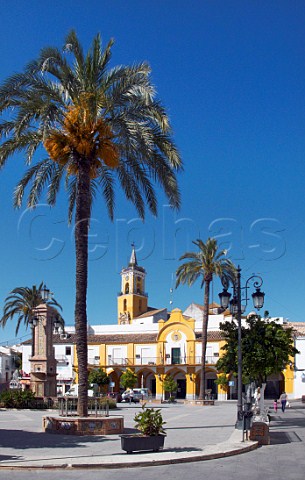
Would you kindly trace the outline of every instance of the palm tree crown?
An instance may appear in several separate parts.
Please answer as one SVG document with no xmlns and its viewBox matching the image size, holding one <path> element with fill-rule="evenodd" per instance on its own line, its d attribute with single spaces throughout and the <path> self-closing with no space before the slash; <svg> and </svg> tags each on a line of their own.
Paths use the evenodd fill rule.
<svg viewBox="0 0 305 480">
<path fill-rule="evenodd" d="M 26 328 L 27 328 L 35 315 L 35 309 L 40 305 L 44 303 L 53 308 L 56 316 L 56 320 L 64 326 L 64 321 L 58 309 L 63 309 L 54 298 L 44 300 L 42 295 L 43 285 L 43 281 L 38 287 L 34 285 L 32 288 L 28 287 L 18 287 L 12 290 L 5 300 L 3 315 L 0 320 L 0 324 L 4 328 L 8 320 L 17 319 L 16 330 L 16 336 L 21 325 L 23 322 Z"/>
<path fill-rule="evenodd" d="M 28 64 L 23 73 L 14 75 L 7 79 L 0 88 L 0 113 L 2 117 L 0 132 L 2 143 L 0 147 L 0 169 L 14 153 L 24 152 L 29 168 L 14 191 L 14 206 L 20 207 L 27 187 L 29 188 L 27 203 L 28 207 L 35 207 L 43 191 L 47 189 L 47 202 L 53 206 L 63 180 L 69 195 L 68 217 L 70 222 L 75 211 L 76 287 L 75 318 L 79 390 L 78 412 L 80 416 L 87 416 L 87 295 L 88 273 L 88 233 L 93 200 L 99 190 L 102 194 L 110 217 L 113 220 L 115 203 L 115 184 L 117 180 L 126 197 L 135 207 L 140 217 L 144 218 L 146 205 L 152 214 L 157 215 L 157 198 L 155 187 L 161 187 L 173 208 L 179 208 L 180 196 L 175 173 L 182 168 L 181 158 L 171 138 L 171 127 L 164 108 L 156 98 L 155 90 L 150 81 L 150 68 L 147 63 L 109 68 L 113 40 L 103 50 L 99 34 L 95 38 L 86 56 L 75 32 L 71 31 L 66 38 L 64 52 L 54 48 L 44 48 L 37 59 Z M 42 153 L 42 146 L 47 153 L 47 157 L 31 165 L 36 154 Z M 68 61 L 68 52 L 72 57 L 73 63 Z"/>
<path fill-rule="evenodd" d="M 91 199 L 98 189 L 102 191 L 111 219 L 114 212 L 114 185 L 117 177 L 126 196 L 136 207 L 142 219 L 145 214 L 145 202 L 152 214 L 157 215 L 157 200 L 153 185 L 154 181 L 163 188 L 172 206 L 178 208 L 181 202 L 175 173 L 182 166 L 180 157 L 170 136 L 171 130 L 168 118 L 160 102 L 155 99 L 155 91 L 150 82 L 150 66 L 146 63 L 129 66 L 120 66 L 108 70 L 113 39 L 103 51 L 99 34 L 94 38 L 92 47 L 85 56 L 74 30 L 67 35 L 64 53 L 56 48 L 44 48 L 37 60 L 29 63 L 24 72 L 9 77 L 0 88 L 0 111 L 4 119 L 0 124 L 0 133 L 3 139 L 0 149 L 0 167 L 4 165 L 8 157 L 23 150 L 28 164 L 32 163 L 33 157 L 39 146 L 44 146 L 48 156 L 31 167 L 17 186 L 14 196 L 14 206 L 20 206 L 27 186 L 31 184 L 27 203 L 29 207 L 35 206 L 44 188 L 47 187 L 47 202 L 54 206 L 61 181 L 64 177 L 69 194 L 69 219 L 71 220 L 77 193 L 76 177 L 82 168 L 88 168 L 91 182 Z M 75 56 L 72 67 L 67 59 L 67 52 Z"/>
<path fill-rule="evenodd" d="M 234 265 L 230 260 L 226 258 L 226 250 L 218 250 L 217 240 L 209 237 L 205 244 L 200 238 L 192 243 L 198 247 L 198 251 L 194 252 L 187 252 L 179 258 L 182 260 L 186 260 L 186 262 L 179 266 L 176 272 L 176 288 L 181 284 L 192 285 L 197 279 L 201 277 L 201 288 L 204 288 L 204 307 L 202 329 L 202 353 L 200 379 L 200 389 L 199 398 L 203 400 L 205 392 L 205 371 L 206 355 L 207 335 L 209 308 L 210 286 L 214 276 L 223 277 L 230 277 L 235 274 L 236 269 Z"/>
</svg>

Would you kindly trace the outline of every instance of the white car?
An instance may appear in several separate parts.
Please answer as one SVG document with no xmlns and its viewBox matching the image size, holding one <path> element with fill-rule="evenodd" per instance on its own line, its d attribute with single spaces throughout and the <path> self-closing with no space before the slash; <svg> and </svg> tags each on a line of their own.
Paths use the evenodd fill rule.
<svg viewBox="0 0 305 480">
<path fill-rule="evenodd" d="M 78 384 L 71 386 L 70 390 L 65 393 L 64 396 L 67 397 L 78 397 Z M 94 390 L 90 389 L 88 389 L 88 397 L 93 397 L 94 395 Z"/>
<path fill-rule="evenodd" d="M 126 402 L 131 401 L 137 403 L 141 400 L 147 400 L 151 395 L 151 391 L 147 388 L 135 388 L 133 389 L 129 389 L 123 392 L 122 395 L 122 401 Z"/>
</svg>

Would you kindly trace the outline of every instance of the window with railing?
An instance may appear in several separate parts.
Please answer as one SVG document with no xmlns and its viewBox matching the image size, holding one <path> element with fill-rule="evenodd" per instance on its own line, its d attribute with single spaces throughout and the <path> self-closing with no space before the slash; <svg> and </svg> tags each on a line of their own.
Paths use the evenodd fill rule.
<svg viewBox="0 0 305 480">
<path fill-rule="evenodd" d="M 181 354 L 180 349 L 176 349 L 180 351 L 174 352 L 171 354 L 166 354 L 165 357 L 161 356 L 156 357 L 152 356 L 142 356 L 138 354 L 134 357 L 114 357 L 110 355 L 108 356 L 107 363 L 108 366 L 119 365 L 144 365 L 151 366 L 163 364 L 164 365 L 200 365 L 202 360 L 200 355 L 196 356 L 186 356 Z M 215 365 L 219 357 L 213 356 L 206 356 L 206 364 L 210 364 Z M 91 362 L 89 358 L 89 363 L 93 364 L 98 361 L 93 358 Z"/>
</svg>

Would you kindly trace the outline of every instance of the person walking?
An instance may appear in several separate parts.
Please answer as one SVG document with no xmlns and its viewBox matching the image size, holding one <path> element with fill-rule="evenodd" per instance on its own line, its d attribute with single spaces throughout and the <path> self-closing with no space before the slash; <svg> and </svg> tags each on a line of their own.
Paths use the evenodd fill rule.
<svg viewBox="0 0 305 480">
<path fill-rule="evenodd" d="M 280 395 L 280 399 L 279 399 L 281 404 L 282 412 L 284 413 L 285 411 L 287 400 L 288 397 L 286 393 L 284 392 Z"/>
<path fill-rule="evenodd" d="M 274 406 L 274 412 L 276 413 L 278 409 L 278 403 L 277 399 L 274 399 L 273 408 Z"/>
</svg>

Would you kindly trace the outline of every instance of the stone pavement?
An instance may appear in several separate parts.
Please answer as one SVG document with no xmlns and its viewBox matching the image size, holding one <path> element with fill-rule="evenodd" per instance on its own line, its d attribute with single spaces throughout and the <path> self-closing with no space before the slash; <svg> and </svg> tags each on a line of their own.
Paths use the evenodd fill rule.
<svg viewBox="0 0 305 480">
<path fill-rule="evenodd" d="M 242 441 L 242 432 L 234 429 L 236 414 L 236 402 L 216 402 L 214 406 L 198 406 L 178 404 L 166 405 L 161 405 L 146 404 L 162 409 L 163 418 L 167 422 L 165 426 L 167 434 L 163 451 L 157 452 L 147 452 L 127 454 L 121 450 L 120 439 L 118 435 L 103 436 L 89 436 L 53 435 L 42 432 L 42 417 L 48 415 L 51 411 L 0 410 L 0 469 L 59 468 L 116 468 L 191 462 L 219 458 L 237 454 L 252 450 L 258 446 L 256 442 Z M 118 404 L 119 408 L 110 413 L 124 416 L 125 431 L 131 432 L 134 424 L 133 420 L 134 416 L 139 410 L 139 405 Z"/>
</svg>

